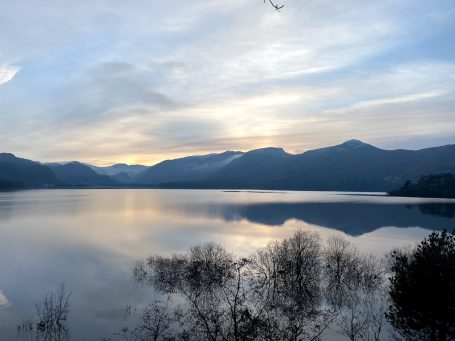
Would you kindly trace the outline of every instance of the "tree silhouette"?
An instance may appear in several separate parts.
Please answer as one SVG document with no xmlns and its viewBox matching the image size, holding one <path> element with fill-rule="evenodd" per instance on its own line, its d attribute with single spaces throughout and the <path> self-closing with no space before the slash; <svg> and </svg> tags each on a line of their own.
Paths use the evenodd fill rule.
<svg viewBox="0 0 455 341">
<path fill-rule="evenodd" d="M 428 197 L 455 198 L 455 174 L 447 173 L 442 174 L 435 174 L 431 175 L 423 176 L 415 183 L 409 180 L 407 180 L 401 188 L 396 190 L 390 191 L 389 194 L 395 196 L 405 196 Z"/>
<path fill-rule="evenodd" d="M 380 340 L 385 323 L 384 314 L 386 308 L 387 297 L 383 263 L 375 257 L 363 255 L 344 238 L 336 236 L 329 238 L 325 250 L 325 267 L 326 297 L 328 303 L 337 310 L 336 323 L 341 334 L 347 337 L 352 341 L 361 340 Z"/>
<path fill-rule="evenodd" d="M 392 302 L 386 315 L 392 326 L 396 328 L 400 335 L 407 340 L 453 340 L 455 336 L 455 237 L 445 231 L 441 233 L 434 232 L 414 249 L 406 251 L 400 250 L 392 252 L 391 259 L 390 297 Z"/>
<path fill-rule="evenodd" d="M 359 254 L 346 240 L 338 239 L 326 249 L 322 247 L 319 236 L 315 233 L 298 230 L 290 238 L 273 242 L 248 257 L 237 257 L 229 253 L 220 244 L 208 243 L 193 247 L 187 253 L 170 257 L 154 256 L 143 262 L 138 263 L 134 269 L 134 278 L 139 283 L 149 284 L 166 297 L 169 304 L 146 310 L 139 326 L 132 330 L 125 330 L 132 340 L 143 340 L 144 333 L 154 333 L 151 339 L 220 340 L 320 340 L 325 330 L 336 322 L 339 327 L 344 327 L 343 334 L 349 336 L 351 340 L 379 340 L 382 332 L 384 311 L 381 299 L 384 278 L 380 264 L 375 258 Z"/>
<path fill-rule="evenodd" d="M 70 304 L 71 292 L 67 290 L 64 284 L 62 283 L 55 292 L 49 292 L 40 303 L 36 304 L 36 317 L 32 319 L 27 319 L 23 321 L 17 327 L 17 331 L 18 337 L 40 341 L 65 341 L 69 339 L 69 330 L 66 324 L 70 308 Z"/>
</svg>

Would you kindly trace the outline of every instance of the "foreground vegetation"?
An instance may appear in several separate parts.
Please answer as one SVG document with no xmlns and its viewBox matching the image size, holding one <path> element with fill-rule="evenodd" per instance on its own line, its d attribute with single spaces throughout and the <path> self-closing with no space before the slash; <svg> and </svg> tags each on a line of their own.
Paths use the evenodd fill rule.
<svg viewBox="0 0 455 341">
<path fill-rule="evenodd" d="M 137 282 L 150 285 L 165 295 L 165 300 L 150 305 L 145 309 L 141 323 L 135 328 L 122 330 L 125 336 L 135 340 L 187 339 L 226 340 L 321 340 L 329 329 L 335 330 L 350 340 L 382 340 L 390 338 L 412 340 L 452 340 L 455 336 L 455 238 L 446 232 L 432 234 L 413 249 L 395 250 L 384 260 L 362 254 L 343 238 L 333 237 L 323 246 L 317 234 L 299 231 L 291 237 L 280 242 L 274 242 L 247 258 L 236 258 L 219 245 L 211 243 L 193 247 L 188 253 L 171 257 L 154 256 L 136 266 L 134 273 Z"/>
<path fill-rule="evenodd" d="M 323 340 L 336 333 L 350 340 L 453 340 L 455 336 L 455 237 L 447 232 L 433 233 L 415 247 L 395 250 L 383 259 L 361 253 L 344 238 L 332 237 L 324 245 L 316 233 L 297 231 L 289 238 L 271 243 L 248 257 L 237 257 L 227 251 L 219 244 L 209 243 L 195 246 L 186 253 L 169 257 L 154 256 L 134 266 L 134 278 L 137 283 L 152 286 L 163 298 L 147 305 L 138 318 L 140 322 L 133 328 L 126 327 L 111 335 L 129 340 Z M 18 330 L 38 340 L 63 340 L 69 338 L 66 322 L 70 304 L 70 294 L 63 286 L 58 291 L 47 295 L 42 304 L 38 305 L 36 319 L 24 322 Z"/>
</svg>

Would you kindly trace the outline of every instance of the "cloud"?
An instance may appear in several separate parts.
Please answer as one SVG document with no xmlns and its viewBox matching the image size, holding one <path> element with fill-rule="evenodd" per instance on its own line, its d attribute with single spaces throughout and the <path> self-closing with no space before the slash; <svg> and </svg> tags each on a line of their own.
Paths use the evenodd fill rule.
<svg viewBox="0 0 455 341">
<path fill-rule="evenodd" d="M 0 143 L 5 150 L 36 159 L 51 161 L 74 159 L 109 162 L 126 161 L 151 163 L 176 156 L 234 149 L 246 150 L 267 145 L 281 146 L 291 151 L 299 151 L 355 137 L 389 145 L 403 143 L 399 131 L 410 136 L 410 146 L 418 135 L 428 141 L 450 141 L 453 135 L 447 130 L 453 120 L 455 61 L 446 41 L 455 27 L 448 14 L 454 12 L 455 6 L 449 2 L 423 3 L 407 0 L 370 3 L 349 0 L 342 2 L 289 0 L 284 11 L 279 13 L 259 2 L 243 0 L 225 1 L 216 0 L 139 1 L 134 6 L 119 0 L 101 0 L 89 3 L 75 2 L 64 4 L 54 0 L 45 0 L 38 15 L 33 0 L 0 5 L 0 30 L 10 33 L 0 39 L 0 50 L 3 60 L 15 61 L 22 66 L 21 77 L 0 89 Z M 23 25 L 12 19 L 19 16 L 30 25 Z"/>
<path fill-rule="evenodd" d="M 444 92 L 427 92 L 423 93 L 405 95 L 396 97 L 386 98 L 364 101 L 359 102 L 356 106 L 356 108 L 365 108 L 375 106 L 393 104 L 405 103 L 409 102 L 413 102 L 436 97 L 440 96 L 444 94 Z"/>
<path fill-rule="evenodd" d="M 12 80 L 19 71 L 20 69 L 19 67 L 15 66 L 4 65 L 0 65 L 0 85 L 2 85 Z"/>
<path fill-rule="evenodd" d="M 11 306 L 10 305 L 9 301 L 8 300 L 1 290 L 0 291 L 0 308 L 7 307 Z"/>
</svg>

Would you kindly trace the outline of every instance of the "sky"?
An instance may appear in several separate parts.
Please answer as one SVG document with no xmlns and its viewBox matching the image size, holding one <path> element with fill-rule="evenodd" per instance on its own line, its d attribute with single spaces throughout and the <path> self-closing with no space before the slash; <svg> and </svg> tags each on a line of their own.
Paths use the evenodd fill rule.
<svg viewBox="0 0 455 341">
<path fill-rule="evenodd" d="M 347 0 L 276 0 L 286 6 L 279 12 L 261 0 L 79 0 L 0 0 L 0 150 L 35 160 L 50 162 L 76 160 L 101 165 L 123 162 L 151 165 L 162 160 L 190 155 L 275 146 L 292 153 L 337 144 L 353 138 L 387 149 L 415 149 L 455 143 L 455 2 L 451 0 L 385 0 L 381 1 Z"/>
</svg>

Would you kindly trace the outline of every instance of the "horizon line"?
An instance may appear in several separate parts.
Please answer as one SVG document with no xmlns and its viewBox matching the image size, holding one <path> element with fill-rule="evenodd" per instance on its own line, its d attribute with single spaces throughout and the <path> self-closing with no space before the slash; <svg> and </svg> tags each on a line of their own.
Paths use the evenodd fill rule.
<svg viewBox="0 0 455 341">
<path fill-rule="evenodd" d="M 31 158 L 7 151 L 3 152 L 0 152 L 0 154 L 11 154 L 17 157 L 26 159 L 43 164 L 66 164 L 74 162 L 97 167 L 108 167 L 120 164 L 123 164 L 129 166 L 141 166 L 152 167 L 163 162 L 168 161 L 191 157 L 201 157 L 205 156 L 222 154 L 228 152 L 245 154 L 249 152 L 265 149 L 280 149 L 289 155 L 300 155 L 310 151 L 340 146 L 349 142 L 358 142 L 381 150 L 390 151 L 404 150 L 409 151 L 418 151 L 428 149 L 448 146 L 455 145 L 455 143 L 431 146 L 417 149 L 407 149 L 403 148 L 389 149 L 380 148 L 374 145 L 358 139 L 349 139 L 337 144 L 312 149 L 308 149 L 300 153 L 292 153 L 288 152 L 282 147 L 267 146 L 244 151 L 240 150 L 227 150 L 204 154 L 194 154 L 170 159 L 164 159 L 152 164 L 138 163 L 118 162 L 106 164 L 98 164 L 93 162 L 76 160 L 58 161 L 42 161 Z"/>
</svg>

